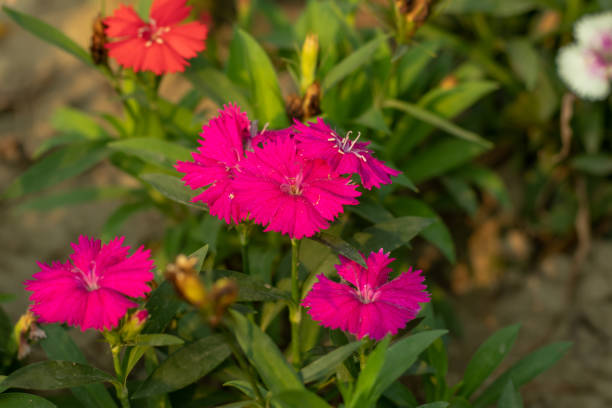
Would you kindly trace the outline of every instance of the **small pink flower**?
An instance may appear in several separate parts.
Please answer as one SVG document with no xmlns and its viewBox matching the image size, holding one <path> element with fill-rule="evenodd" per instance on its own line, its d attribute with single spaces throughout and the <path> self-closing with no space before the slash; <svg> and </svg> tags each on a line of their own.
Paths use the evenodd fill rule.
<svg viewBox="0 0 612 408">
<path fill-rule="evenodd" d="M 206 25 L 196 21 L 182 23 L 189 15 L 192 8 L 185 5 L 185 0 L 154 0 L 151 8 L 149 20 L 144 22 L 131 6 L 121 5 L 114 11 L 113 15 L 105 18 L 104 22 L 107 27 L 105 31 L 107 36 L 119 39 L 106 45 L 109 50 L 109 55 L 124 67 L 132 68 L 135 72 L 142 71 L 153 71 L 157 76 L 164 73 L 183 72 L 185 66 L 190 64 L 186 60 L 196 56 L 198 52 L 204 50 L 208 30 Z"/>
<path fill-rule="evenodd" d="M 240 111 L 239 106 L 230 104 L 223 107 L 218 116 L 210 120 L 209 124 L 204 126 L 201 134 L 200 145 L 197 152 L 192 153 L 193 162 L 187 162 L 179 161 L 176 166 L 177 171 L 186 174 L 182 179 L 184 183 L 193 189 L 208 187 L 204 192 L 193 197 L 192 201 L 201 201 L 209 205 L 210 213 L 229 224 L 233 222 L 237 224 L 247 216 L 241 210 L 235 199 L 232 182 L 239 170 L 244 156 L 244 146 L 250 137 L 251 123 L 245 113 Z"/>
<path fill-rule="evenodd" d="M 257 224 L 267 226 L 266 231 L 277 231 L 295 238 L 309 237 L 328 226 L 330 221 L 344 211 L 343 205 L 358 204 L 356 199 L 360 194 L 350 180 L 334 173 L 324 160 L 308 160 L 298 153 L 295 141 L 287 136 L 266 142 L 262 147 L 254 146 L 252 152 L 248 152 L 246 160 L 241 163 L 241 169 L 237 174 L 233 184 L 239 204 Z"/>
<path fill-rule="evenodd" d="M 366 335 L 375 340 L 381 340 L 389 333 L 394 335 L 419 313 L 421 303 L 430 302 L 430 297 L 423 282 L 424 278 L 419 270 L 415 271 L 411 268 L 396 278 L 388 282 L 388 276 L 391 269 L 387 265 L 394 260 L 380 248 L 379 252 L 372 252 L 366 260 L 367 268 L 340 255 L 341 264 L 335 266 L 344 283 L 333 282 L 322 274 L 302 302 L 302 306 L 306 307 L 313 320 L 320 322 L 325 327 L 347 331 L 361 339 Z"/>
<path fill-rule="evenodd" d="M 312 122 L 307 125 L 295 120 L 294 127 L 296 133 L 296 139 L 299 143 L 299 148 L 307 158 L 321 158 L 327 161 L 331 168 L 341 174 L 352 174 L 357 173 L 361 178 L 363 187 L 369 190 L 373 187 L 379 188 L 381 184 L 391 184 L 390 176 L 398 176 L 401 172 L 387 166 L 381 161 L 375 158 L 372 151 L 367 148 L 370 142 L 358 142 L 359 135 L 354 141 L 349 138 L 351 132 L 342 138 L 319 117 L 316 123 Z"/>
<path fill-rule="evenodd" d="M 151 289 L 147 283 L 155 277 L 152 272 L 153 262 L 149 257 L 151 252 L 140 247 L 130 257 L 128 253 L 130 246 L 122 246 L 124 238 L 116 238 L 103 246 L 99 240 L 80 235 L 78 244 L 72 244 L 74 252 L 66 263 L 53 262 L 49 265 L 39 262 L 40 272 L 33 274 L 34 279 L 25 282 L 27 290 L 33 292 L 29 299 L 33 302 L 31 310 L 42 323 L 66 323 L 72 326 L 77 326 L 84 330 L 92 328 L 98 330 L 111 329 L 117 326 L 119 321 L 126 313 L 128 309 L 139 305 L 128 298 L 144 297 Z"/>
</svg>

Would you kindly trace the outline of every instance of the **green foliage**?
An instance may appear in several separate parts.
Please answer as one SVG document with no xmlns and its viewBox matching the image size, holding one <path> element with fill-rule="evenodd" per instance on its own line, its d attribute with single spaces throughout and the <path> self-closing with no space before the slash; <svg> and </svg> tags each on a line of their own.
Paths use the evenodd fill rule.
<svg viewBox="0 0 612 408">
<path fill-rule="evenodd" d="M 23 393 L 5 393 L 0 395 L 0 408 L 55 408 L 56 405 L 45 399 L 41 397 L 35 395 Z"/>
</svg>

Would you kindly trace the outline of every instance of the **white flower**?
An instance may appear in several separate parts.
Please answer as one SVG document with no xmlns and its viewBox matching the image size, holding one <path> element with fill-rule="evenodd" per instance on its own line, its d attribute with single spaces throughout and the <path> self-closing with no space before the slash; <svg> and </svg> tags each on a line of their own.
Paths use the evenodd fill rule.
<svg viewBox="0 0 612 408">
<path fill-rule="evenodd" d="M 605 98 L 610 92 L 610 81 L 612 77 L 612 12 L 606 12 L 596 15 L 591 15 L 581 18 L 575 25 L 575 35 L 577 42 L 560 49 L 557 60 L 559 75 L 572 91 L 585 99 L 599 100 Z"/>
</svg>

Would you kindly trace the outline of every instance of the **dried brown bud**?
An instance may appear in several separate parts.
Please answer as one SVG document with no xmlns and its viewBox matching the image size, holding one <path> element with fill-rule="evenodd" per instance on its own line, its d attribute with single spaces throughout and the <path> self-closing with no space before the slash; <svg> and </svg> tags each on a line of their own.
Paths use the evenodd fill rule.
<svg viewBox="0 0 612 408">
<path fill-rule="evenodd" d="M 319 115 L 321 112 L 320 106 L 321 92 L 321 88 L 318 82 L 315 81 L 308 87 L 305 94 L 303 99 L 302 108 L 304 115 L 303 120 Z"/>
<path fill-rule="evenodd" d="M 178 294 L 187 302 L 199 308 L 205 307 L 208 299 L 206 290 L 196 273 L 194 269 L 197 262 L 197 258 L 189 258 L 181 254 L 176 258 L 175 262 L 168 265 L 166 271 L 166 278 L 172 282 Z"/>
<path fill-rule="evenodd" d="M 108 27 L 104 24 L 102 16 L 98 15 L 94 21 L 92 26 L 93 30 L 90 47 L 90 53 L 93 60 L 96 65 L 108 65 L 108 51 L 105 46 L 107 42 L 107 37 L 105 33 L 105 28 Z"/>
<path fill-rule="evenodd" d="M 39 328 L 36 323 L 36 317 L 28 310 L 25 314 L 21 316 L 16 325 L 14 330 L 14 334 L 17 345 L 17 358 L 21 360 L 27 356 L 31 351 L 30 342 L 36 341 L 46 337 L 46 333 Z"/>
<path fill-rule="evenodd" d="M 288 116 L 293 119 L 303 120 L 304 114 L 302 106 L 302 100 L 298 95 L 294 94 L 287 97 L 286 107 L 286 111 Z"/>
<path fill-rule="evenodd" d="M 406 26 L 406 33 L 407 37 L 412 37 L 418 28 L 422 26 L 428 18 L 431 9 L 435 0 L 396 0 L 395 3 L 398 11 Z"/>
<path fill-rule="evenodd" d="M 227 278 L 220 278 L 213 286 L 211 294 L 212 312 L 213 312 L 209 318 L 209 322 L 213 327 L 219 324 L 227 308 L 237 300 L 238 294 L 238 286 L 234 280 Z"/>
</svg>

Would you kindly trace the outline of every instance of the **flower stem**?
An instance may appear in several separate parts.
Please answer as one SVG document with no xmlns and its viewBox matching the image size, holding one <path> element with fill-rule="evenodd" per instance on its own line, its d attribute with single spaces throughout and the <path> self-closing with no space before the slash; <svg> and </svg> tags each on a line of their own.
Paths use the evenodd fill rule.
<svg viewBox="0 0 612 408">
<path fill-rule="evenodd" d="M 243 273 L 250 274 L 250 270 L 248 254 L 248 238 L 249 233 L 247 225 L 242 224 L 238 226 L 241 249 L 241 254 L 243 266 Z"/>
<path fill-rule="evenodd" d="M 113 360 L 114 368 L 117 376 L 117 380 L 114 384 L 117 396 L 121 404 L 122 408 L 130 408 L 129 398 L 128 393 L 127 387 L 125 383 L 126 381 L 123 374 L 122 365 L 119 358 L 120 346 L 116 345 L 111 345 L 111 352 Z"/>
<path fill-rule="evenodd" d="M 300 297 L 300 284 L 298 274 L 298 240 L 292 238 L 291 241 L 292 250 L 291 265 L 291 285 L 292 303 L 289 309 L 291 329 L 291 355 L 293 365 L 298 369 L 301 365 L 300 338 L 300 324 L 301 320 Z"/>
</svg>

